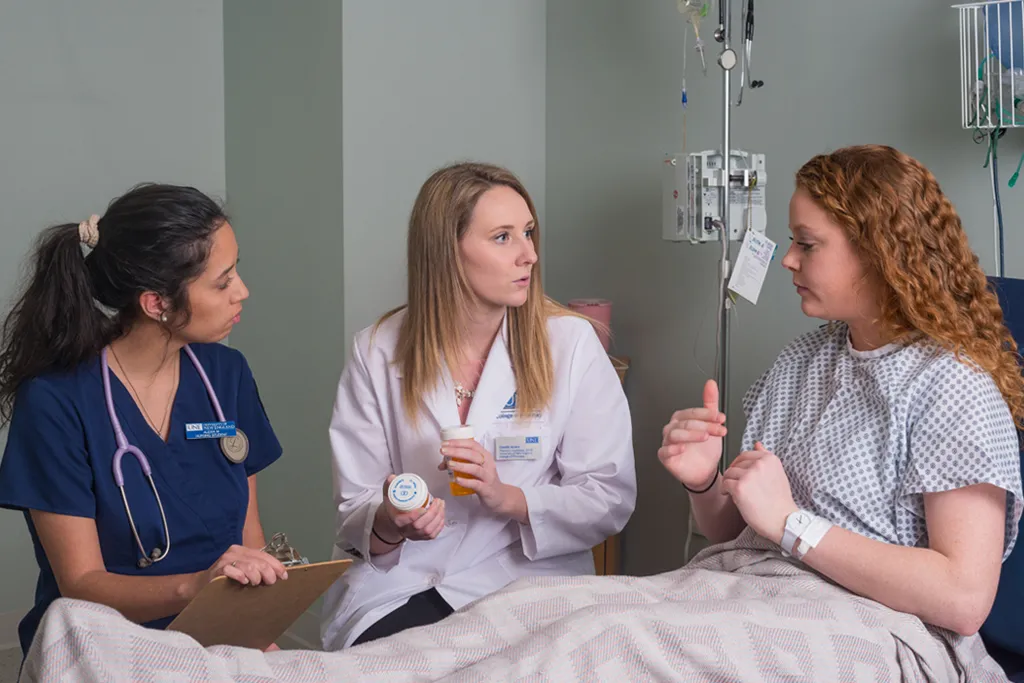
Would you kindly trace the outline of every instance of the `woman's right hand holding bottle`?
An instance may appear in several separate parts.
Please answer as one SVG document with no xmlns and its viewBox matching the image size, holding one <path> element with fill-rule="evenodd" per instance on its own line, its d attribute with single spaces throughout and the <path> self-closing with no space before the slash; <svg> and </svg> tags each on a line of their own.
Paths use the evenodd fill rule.
<svg viewBox="0 0 1024 683">
<path fill-rule="evenodd" d="M 718 410 L 719 392 L 716 381 L 708 380 L 704 388 L 703 397 L 704 407 L 677 411 L 663 430 L 663 440 L 658 456 L 664 467 L 687 488 L 693 491 L 702 491 L 710 487 L 717 472 L 722 453 L 723 439 L 727 431 L 724 425 L 726 415 Z"/>
</svg>

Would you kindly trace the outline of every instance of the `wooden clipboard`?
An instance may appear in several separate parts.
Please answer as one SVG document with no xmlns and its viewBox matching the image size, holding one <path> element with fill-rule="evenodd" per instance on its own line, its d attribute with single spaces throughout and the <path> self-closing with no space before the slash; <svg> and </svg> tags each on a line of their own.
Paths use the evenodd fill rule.
<svg viewBox="0 0 1024 683">
<path fill-rule="evenodd" d="M 192 637 L 205 647 L 216 645 L 238 646 L 263 650 L 270 646 L 298 619 L 301 614 L 337 580 L 352 563 L 351 558 L 304 565 L 288 566 L 288 580 L 280 580 L 272 585 L 244 585 L 222 576 L 211 581 L 185 608 L 166 629 L 184 633 Z"/>
</svg>

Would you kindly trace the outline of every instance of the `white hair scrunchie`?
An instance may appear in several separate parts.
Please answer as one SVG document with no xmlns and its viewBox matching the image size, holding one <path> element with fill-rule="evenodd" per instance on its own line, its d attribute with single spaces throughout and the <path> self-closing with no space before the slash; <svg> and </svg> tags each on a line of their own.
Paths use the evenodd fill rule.
<svg viewBox="0 0 1024 683">
<path fill-rule="evenodd" d="M 98 243 L 99 239 L 99 231 L 98 226 L 99 216 L 94 214 L 88 220 L 80 222 L 78 226 L 79 237 L 81 242 L 87 245 L 90 249 L 95 247 Z"/>
</svg>

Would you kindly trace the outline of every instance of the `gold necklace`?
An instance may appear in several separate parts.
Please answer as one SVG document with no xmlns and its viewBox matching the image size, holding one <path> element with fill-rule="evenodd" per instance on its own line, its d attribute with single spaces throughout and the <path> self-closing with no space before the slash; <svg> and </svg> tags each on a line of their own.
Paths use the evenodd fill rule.
<svg viewBox="0 0 1024 683">
<path fill-rule="evenodd" d="M 475 390 L 466 389 L 461 382 L 456 380 L 454 389 L 456 397 L 456 402 L 457 406 L 461 406 L 464 401 L 472 399 L 475 393 Z M 477 377 L 477 382 L 479 382 L 479 378 L 482 373 L 483 366 L 486 364 L 486 357 L 476 361 L 469 361 L 463 364 L 468 365 L 478 370 Z"/>
<path fill-rule="evenodd" d="M 163 418 L 158 429 L 155 422 L 149 414 L 139 394 L 136 390 L 126 370 L 118 357 L 114 348 L 111 346 L 109 347 L 137 402 L 146 418 L 148 423 L 162 439 L 164 430 L 176 392 L 179 377 L 176 372 L 175 380 L 164 414 Z"/>
<path fill-rule="evenodd" d="M 456 398 L 456 402 L 457 406 L 461 406 L 465 400 L 472 399 L 474 395 L 474 391 L 464 388 L 460 382 L 456 382 L 454 387 Z"/>
</svg>

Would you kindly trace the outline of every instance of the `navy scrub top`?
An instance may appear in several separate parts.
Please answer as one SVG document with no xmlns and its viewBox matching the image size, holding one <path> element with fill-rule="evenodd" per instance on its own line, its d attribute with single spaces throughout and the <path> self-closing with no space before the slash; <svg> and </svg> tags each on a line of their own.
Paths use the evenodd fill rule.
<svg viewBox="0 0 1024 683">
<path fill-rule="evenodd" d="M 94 519 L 107 572 L 127 575 L 150 576 L 192 573 L 208 569 L 232 544 L 241 544 L 248 503 L 248 478 L 280 458 L 282 450 L 263 407 L 250 369 L 242 354 L 221 344 L 189 345 L 204 368 L 219 399 L 226 420 L 233 421 L 249 437 L 250 451 L 244 463 L 234 464 L 221 453 L 218 439 L 186 440 L 185 423 L 218 420 L 201 378 L 185 352 L 181 351 L 179 387 L 171 409 L 169 438 L 166 444 L 149 425 L 127 389 L 111 371 L 111 390 L 116 412 L 129 443 L 140 448 L 147 457 L 166 514 L 171 546 L 166 558 L 142 570 L 136 565 L 141 556 L 134 540 L 121 496 L 112 476 L 112 460 L 118 444 L 105 405 L 99 356 L 69 372 L 48 374 L 23 383 L 16 396 L 6 447 L 0 465 L 0 507 L 24 511 L 39 568 L 34 606 L 19 624 L 19 639 L 26 654 L 45 610 L 61 593 L 28 513 L 30 509 Z M 128 453 L 122 458 L 125 492 L 144 548 L 164 547 L 162 523 L 153 493 L 136 459 Z M 144 624 L 154 628 L 165 628 L 174 616 Z"/>
</svg>

